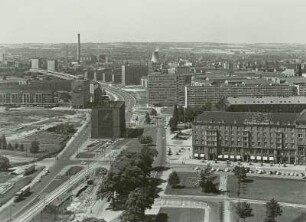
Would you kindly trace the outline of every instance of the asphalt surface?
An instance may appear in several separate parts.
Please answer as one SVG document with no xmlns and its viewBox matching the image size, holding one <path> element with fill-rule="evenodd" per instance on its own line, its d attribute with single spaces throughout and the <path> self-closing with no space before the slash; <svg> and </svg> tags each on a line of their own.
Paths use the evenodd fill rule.
<svg viewBox="0 0 306 222">
<path fill-rule="evenodd" d="M 155 160 L 153 164 L 154 167 L 159 166 L 165 166 L 167 163 L 166 159 L 167 159 L 166 132 L 165 126 L 166 128 L 165 118 L 163 117 L 159 117 L 161 118 L 157 118 L 157 129 L 156 144 L 156 148 L 158 152 L 158 155 Z"/>
</svg>

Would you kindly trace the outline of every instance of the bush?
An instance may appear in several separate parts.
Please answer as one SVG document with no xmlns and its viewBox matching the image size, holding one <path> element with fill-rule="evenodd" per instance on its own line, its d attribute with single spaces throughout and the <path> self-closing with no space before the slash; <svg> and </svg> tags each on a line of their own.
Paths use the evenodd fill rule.
<svg viewBox="0 0 306 222">
<path fill-rule="evenodd" d="M 168 181 L 172 188 L 174 188 L 180 183 L 180 179 L 176 171 L 173 171 L 169 176 Z"/>
<path fill-rule="evenodd" d="M 154 141 L 153 140 L 151 136 L 142 136 L 138 138 L 138 139 L 141 144 L 150 144 Z"/>
<path fill-rule="evenodd" d="M 3 156 L 0 156 L 0 170 L 3 171 L 7 171 L 10 167 L 10 163 L 8 158 Z"/>
</svg>

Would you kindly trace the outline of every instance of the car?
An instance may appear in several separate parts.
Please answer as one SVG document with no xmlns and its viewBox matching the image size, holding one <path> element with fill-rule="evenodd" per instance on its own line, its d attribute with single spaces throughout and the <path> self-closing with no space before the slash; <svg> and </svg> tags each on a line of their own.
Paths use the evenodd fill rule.
<svg viewBox="0 0 306 222">
<path fill-rule="evenodd" d="M 292 173 L 291 171 L 290 176 L 294 176 L 295 175 L 293 171 Z"/>
<path fill-rule="evenodd" d="M 49 173 L 50 172 L 48 168 L 46 168 L 42 171 L 46 171 L 44 172 Z"/>
<path fill-rule="evenodd" d="M 278 171 L 277 170 L 276 175 L 282 175 L 282 173 Z"/>
<path fill-rule="evenodd" d="M 199 167 L 195 167 L 194 170 L 200 170 L 200 168 Z"/>
</svg>

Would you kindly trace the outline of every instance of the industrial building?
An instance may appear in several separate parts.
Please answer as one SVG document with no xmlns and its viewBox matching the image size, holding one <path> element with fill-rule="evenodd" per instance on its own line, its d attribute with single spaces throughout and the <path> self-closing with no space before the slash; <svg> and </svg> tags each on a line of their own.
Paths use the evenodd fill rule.
<svg viewBox="0 0 306 222">
<path fill-rule="evenodd" d="M 91 124 L 91 138 L 118 138 L 125 137 L 126 126 L 125 119 L 125 101 L 105 101 L 105 102 L 97 104 L 96 103 L 92 109 Z"/>
<path fill-rule="evenodd" d="M 305 110 L 300 113 L 271 113 L 249 112 L 233 112 L 209 111 L 201 114 L 193 121 L 193 136 L 192 140 L 193 146 L 193 158 L 204 158 L 210 160 L 214 160 L 218 159 L 236 161 L 234 160 L 282 163 L 291 163 L 302 164 L 306 153 L 306 112 Z"/>
</svg>

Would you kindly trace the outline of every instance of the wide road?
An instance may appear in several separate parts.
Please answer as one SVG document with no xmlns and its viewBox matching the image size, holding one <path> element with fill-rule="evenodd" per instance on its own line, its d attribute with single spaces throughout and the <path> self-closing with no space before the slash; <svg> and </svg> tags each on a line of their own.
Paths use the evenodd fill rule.
<svg viewBox="0 0 306 222">
<path fill-rule="evenodd" d="M 158 155 L 155 160 L 153 164 L 154 167 L 159 166 L 165 166 L 167 163 L 167 159 L 166 161 L 167 155 L 166 131 L 165 126 L 166 128 L 165 118 L 163 117 L 157 117 L 157 124 L 156 131 L 157 129 L 156 142 L 156 148 L 158 152 Z"/>
</svg>

